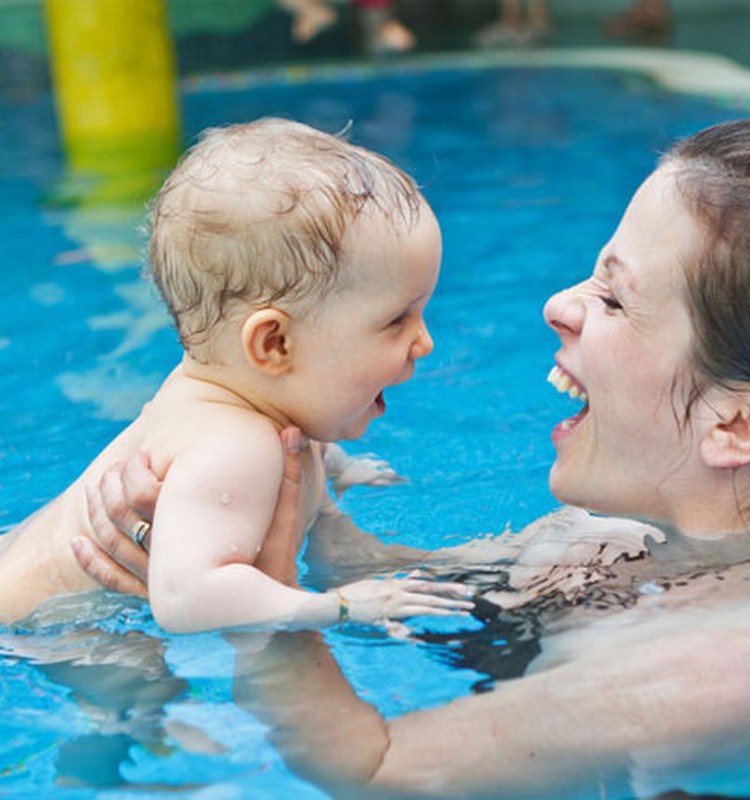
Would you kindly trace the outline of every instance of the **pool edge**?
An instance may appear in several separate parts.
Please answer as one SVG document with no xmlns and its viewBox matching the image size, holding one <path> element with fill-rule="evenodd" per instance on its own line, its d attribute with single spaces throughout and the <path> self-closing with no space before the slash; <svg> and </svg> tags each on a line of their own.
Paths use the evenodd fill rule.
<svg viewBox="0 0 750 800">
<path fill-rule="evenodd" d="M 470 69 L 494 67 L 582 67 L 623 70 L 644 73 L 666 88 L 676 92 L 708 96 L 738 102 L 750 108 L 750 71 L 727 57 L 705 52 L 641 47 L 585 47 L 581 48 L 542 48 L 526 50 L 477 51 L 416 55 L 391 61 L 362 61 L 288 65 L 216 74 L 198 74 L 186 76 L 181 80 L 181 89 L 188 94 L 217 90 L 233 91 L 264 84 L 304 83 L 308 81 L 365 78 L 388 74 L 413 74 L 435 69 Z"/>
</svg>

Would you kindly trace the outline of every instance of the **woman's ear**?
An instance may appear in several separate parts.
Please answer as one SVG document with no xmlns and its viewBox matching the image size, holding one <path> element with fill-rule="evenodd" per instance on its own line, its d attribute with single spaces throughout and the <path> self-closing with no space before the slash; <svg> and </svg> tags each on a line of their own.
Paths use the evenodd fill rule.
<svg viewBox="0 0 750 800">
<path fill-rule="evenodd" d="M 249 315 L 245 320 L 241 329 L 242 346 L 246 357 L 253 366 L 269 375 L 280 375 L 287 371 L 291 363 L 291 319 L 286 313 L 274 308 L 264 308 Z"/>
<path fill-rule="evenodd" d="M 736 395 L 733 403 L 727 403 L 729 413 L 721 419 L 716 421 L 705 435 L 701 443 L 701 454 L 705 463 L 710 467 L 721 468 L 739 468 L 750 464 L 750 398 L 740 395 Z"/>
</svg>

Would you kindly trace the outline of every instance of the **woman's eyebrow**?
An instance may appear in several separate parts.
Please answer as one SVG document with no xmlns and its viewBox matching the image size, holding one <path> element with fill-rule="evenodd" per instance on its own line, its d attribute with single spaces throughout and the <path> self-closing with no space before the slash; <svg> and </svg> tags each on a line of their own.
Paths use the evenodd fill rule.
<svg viewBox="0 0 750 800">
<path fill-rule="evenodd" d="M 607 275 L 608 280 L 613 281 L 618 290 L 627 294 L 632 293 L 637 293 L 637 277 L 633 269 L 624 261 L 615 254 L 608 254 L 603 260 L 602 265 Z"/>
</svg>

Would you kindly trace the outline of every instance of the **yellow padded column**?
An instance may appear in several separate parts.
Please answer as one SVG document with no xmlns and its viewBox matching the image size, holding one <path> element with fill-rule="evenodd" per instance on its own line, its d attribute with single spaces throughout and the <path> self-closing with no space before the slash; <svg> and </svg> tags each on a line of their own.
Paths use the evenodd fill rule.
<svg viewBox="0 0 750 800">
<path fill-rule="evenodd" d="M 174 59 L 164 0 L 45 0 L 50 41 L 50 53 L 60 128 L 70 167 L 81 170 L 108 171 L 115 165 L 104 166 L 107 160 L 116 160 L 121 171 L 131 165 L 139 169 L 169 166 L 177 155 L 179 144 L 179 126 L 176 96 Z"/>
</svg>

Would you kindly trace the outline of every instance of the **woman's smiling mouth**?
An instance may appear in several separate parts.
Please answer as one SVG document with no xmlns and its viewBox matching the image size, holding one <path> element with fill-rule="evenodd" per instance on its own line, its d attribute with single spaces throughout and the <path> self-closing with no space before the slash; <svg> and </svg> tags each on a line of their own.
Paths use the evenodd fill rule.
<svg viewBox="0 0 750 800">
<path fill-rule="evenodd" d="M 553 442 L 568 432 L 573 430 L 584 418 L 587 414 L 589 409 L 588 400 L 588 394 L 584 387 L 572 376 L 563 370 L 558 364 L 551 369 L 547 379 L 560 393 L 566 393 L 573 399 L 577 399 L 584 403 L 584 407 L 577 414 L 572 417 L 565 419 L 556 426 L 552 434 Z"/>
</svg>

